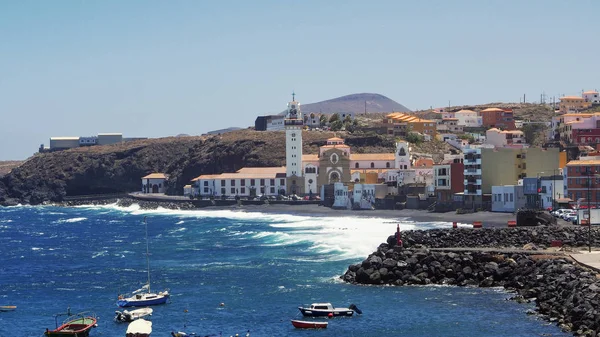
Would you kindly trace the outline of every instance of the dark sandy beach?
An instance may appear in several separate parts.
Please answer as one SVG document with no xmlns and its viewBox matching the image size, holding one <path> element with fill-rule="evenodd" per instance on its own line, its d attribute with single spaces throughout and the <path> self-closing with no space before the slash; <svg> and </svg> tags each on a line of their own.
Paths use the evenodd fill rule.
<svg viewBox="0 0 600 337">
<path fill-rule="evenodd" d="M 515 220 L 515 215 L 511 213 L 479 212 L 468 214 L 457 214 L 453 211 L 440 213 L 429 212 L 425 210 L 415 210 L 411 209 L 397 210 L 337 210 L 317 205 L 244 205 L 242 206 L 220 207 L 210 207 L 202 208 L 203 210 L 218 209 L 238 210 L 252 212 L 259 212 L 289 214 L 304 216 L 362 217 L 383 218 L 388 218 L 392 220 L 408 220 L 420 222 L 457 222 L 463 224 L 471 224 L 475 221 L 481 221 L 484 227 L 506 227 L 509 220 Z"/>
</svg>

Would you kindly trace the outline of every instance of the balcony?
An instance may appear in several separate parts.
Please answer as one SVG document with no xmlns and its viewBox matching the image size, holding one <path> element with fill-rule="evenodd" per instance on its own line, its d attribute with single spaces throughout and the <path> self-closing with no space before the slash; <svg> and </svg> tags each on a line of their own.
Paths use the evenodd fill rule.
<svg viewBox="0 0 600 337">
<path fill-rule="evenodd" d="M 480 179 L 466 179 L 465 178 L 464 183 L 465 186 L 470 185 L 475 185 L 480 187 L 482 183 L 482 180 Z"/>
<path fill-rule="evenodd" d="M 301 119 L 285 119 L 284 121 L 284 125 L 295 125 L 302 126 L 303 124 L 303 120 Z"/>
</svg>

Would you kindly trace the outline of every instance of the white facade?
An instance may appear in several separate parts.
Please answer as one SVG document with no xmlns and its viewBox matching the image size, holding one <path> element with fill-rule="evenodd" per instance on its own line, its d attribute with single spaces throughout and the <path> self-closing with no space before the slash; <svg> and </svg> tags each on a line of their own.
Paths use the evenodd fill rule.
<svg viewBox="0 0 600 337">
<path fill-rule="evenodd" d="M 492 212 L 514 212 L 521 208 L 525 207 L 526 203 L 526 199 L 524 193 L 522 185 L 506 185 L 502 186 L 492 186 Z"/>
<path fill-rule="evenodd" d="M 97 136 L 90 136 L 88 137 L 79 137 L 79 146 L 89 146 L 96 145 L 97 143 Z"/>
<path fill-rule="evenodd" d="M 437 190 L 451 190 L 451 164 L 440 164 L 438 165 L 434 165 L 433 174 L 434 172 L 434 180 L 435 186 Z"/>
<path fill-rule="evenodd" d="M 395 168 L 401 170 L 406 170 L 412 168 L 409 143 L 404 141 L 399 141 L 401 142 L 396 142 L 395 161 Z"/>
<path fill-rule="evenodd" d="M 266 129 L 268 131 L 280 131 L 285 129 L 285 127 L 284 123 L 285 117 L 283 116 L 271 116 L 271 118 L 269 118 L 267 122 Z"/>
<path fill-rule="evenodd" d="M 305 186 L 304 190 L 307 194 L 311 194 L 315 195 L 319 192 L 317 188 L 318 166 L 318 162 L 317 164 L 311 163 L 305 163 L 304 166 Z"/>
<path fill-rule="evenodd" d="M 67 149 L 79 147 L 79 138 L 81 137 L 51 137 L 50 140 L 50 149 L 52 150 Z"/>
<path fill-rule="evenodd" d="M 598 92 L 594 90 L 590 91 L 588 91 L 584 92 L 582 96 L 584 100 L 584 101 L 589 102 L 596 103 L 600 103 L 600 97 Z"/>
<path fill-rule="evenodd" d="M 486 131 L 486 139 L 485 143 L 492 145 L 495 147 L 521 146 L 526 146 L 525 141 L 524 132 L 516 130 L 514 131 L 502 131 L 496 128 L 492 128 Z"/>
<path fill-rule="evenodd" d="M 303 176 L 302 159 L 302 140 L 303 120 L 299 102 L 294 100 L 288 103 L 288 112 L 285 120 L 286 140 L 286 176 L 289 177 L 296 176 L 301 177 Z"/>
<path fill-rule="evenodd" d="M 562 175 L 557 175 L 551 177 L 542 177 L 540 180 L 540 185 L 542 192 L 540 193 L 540 197 L 542 201 L 542 207 L 545 209 L 554 207 L 553 199 L 563 198 L 565 197 L 564 190 L 565 187 Z M 551 178 L 547 180 L 546 178 Z"/>
<path fill-rule="evenodd" d="M 277 196 L 280 190 L 286 190 L 286 180 L 284 176 L 284 167 L 279 168 L 263 168 L 263 173 L 255 171 L 256 168 L 248 168 L 251 172 L 246 172 L 243 169 L 235 173 L 227 173 L 215 175 L 204 175 L 194 179 L 194 188 L 197 192 L 193 193 L 205 197 L 231 197 L 238 196 L 242 197 L 259 196 L 263 195 L 268 196 Z"/>
<path fill-rule="evenodd" d="M 477 112 L 469 110 L 461 110 L 457 112 L 456 111 L 454 118 L 457 118 L 458 122 L 456 123 L 465 127 L 480 127 L 483 125 L 482 118 L 481 116 L 478 116 Z"/>
<path fill-rule="evenodd" d="M 334 184 L 334 203 L 332 207 L 338 209 L 351 209 L 351 202 L 347 185 L 346 187 L 343 183 L 338 182 Z"/>
<path fill-rule="evenodd" d="M 352 195 L 352 200 L 353 208 L 366 209 L 372 209 L 375 202 L 376 194 L 376 189 L 375 184 L 355 184 Z"/>
<path fill-rule="evenodd" d="M 464 187 L 465 185 L 464 194 L 466 196 L 471 196 L 478 197 L 482 196 L 482 181 L 481 158 L 481 148 L 467 148 L 463 150 L 464 156 Z"/>
<path fill-rule="evenodd" d="M 166 193 L 167 188 L 165 184 L 168 178 L 167 174 L 161 173 L 152 173 L 142 178 L 142 186 L 141 193 Z"/>
</svg>

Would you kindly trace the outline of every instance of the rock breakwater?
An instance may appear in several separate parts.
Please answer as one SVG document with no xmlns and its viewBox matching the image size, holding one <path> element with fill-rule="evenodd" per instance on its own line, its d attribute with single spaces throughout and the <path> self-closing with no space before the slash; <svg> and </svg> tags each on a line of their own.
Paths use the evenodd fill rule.
<svg viewBox="0 0 600 337">
<path fill-rule="evenodd" d="M 510 241 L 502 242 L 500 234 L 505 230 L 444 230 L 403 232 L 402 236 L 408 247 L 396 247 L 394 236 L 389 237 L 388 243 L 382 243 L 377 250 L 360 263 L 351 265 L 341 278 L 346 282 L 354 284 L 400 286 L 437 284 L 461 286 L 494 287 L 502 287 L 515 293 L 512 299 L 522 301 L 535 301 L 538 313 L 548 320 L 557 324 L 565 331 L 570 331 L 579 336 L 597 336 L 600 332 L 600 281 L 595 272 L 578 265 L 570 256 L 561 253 L 541 251 L 526 251 L 519 249 L 508 250 L 503 247 L 512 247 L 522 240 L 512 235 L 506 236 Z M 579 228 L 557 228 L 546 227 L 537 229 L 536 233 L 518 230 L 513 233 L 529 234 L 528 238 L 541 236 L 551 239 L 562 232 L 570 238 Z M 480 249 L 466 248 L 450 248 L 451 242 L 447 239 L 459 234 L 465 247 L 468 242 L 478 242 Z M 483 242 L 492 242 L 499 248 L 485 248 Z M 538 245 L 547 245 L 540 239 Z M 439 247 L 429 249 L 427 244 Z M 498 238 L 491 241 L 490 236 Z"/>
</svg>

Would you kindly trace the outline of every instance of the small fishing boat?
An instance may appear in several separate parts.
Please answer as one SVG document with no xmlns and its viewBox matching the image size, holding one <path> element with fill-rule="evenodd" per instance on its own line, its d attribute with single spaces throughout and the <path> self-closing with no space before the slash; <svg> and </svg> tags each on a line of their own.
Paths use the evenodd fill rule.
<svg viewBox="0 0 600 337">
<path fill-rule="evenodd" d="M 353 304 L 350 305 L 349 308 L 336 308 L 330 303 L 314 303 L 307 307 L 297 307 L 304 316 L 314 317 L 327 316 L 352 316 L 355 312 L 362 315 L 362 312 Z"/>
<path fill-rule="evenodd" d="M 307 329 L 322 329 L 327 328 L 328 324 L 328 322 L 324 321 L 309 321 L 295 320 L 291 320 L 292 325 L 296 328 Z"/>
<path fill-rule="evenodd" d="M 0 306 L 0 312 L 5 312 L 12 311 L 16 310 L 17 307 L 15 306 Z"/>
<path fill-rule="evenodd" d="M 122 311 L 115 311 L 115 321 L 120 322 L 131 322 L 137 319 L 152 315 L 153 309 L 151 308 L 139 308 L 141 309 L 130 310 L 132 311 L 125 310 L 121 312 Z"/>
<path fill-rule="evenodd" d="M 170 295 L 167 290 L 156 293 L 151 292 L 150 285 L 150 270 L 149 255 L 148 232 L 147 228 L 146 217 L 144 217 L 144 221 L 146 233 L 146 251 L 147 273 L 147 283 L 139 289 L 133 292 L 131 296 L 127 297 L 119 294 L 117 304 L 120 307 L 133 307 L 157 305 L 166 303 Z"/>
<path fill-rule="evenodd" d="M 152 322 L 141 318 L 134 321 L 129 324 L 126 333 L 126 337 L 150 337 L 152 330 Z"/>
<path fill-rule="evenodd" d="M 43 336 L 54 337 L 63 337 L 67 336 L 76 337 L 88 337 L 91 329 L 97 326 L 97 317 L 93 314 L 83 312 L 72 315 L 69 309 L 67 313 L 59 314 L 55 315 L 56 329 L 52 330 L 46 329 Z M 60 326 L 58 324 L 58 317 L 64 315 L 68 316 Z"/>
</svg>

